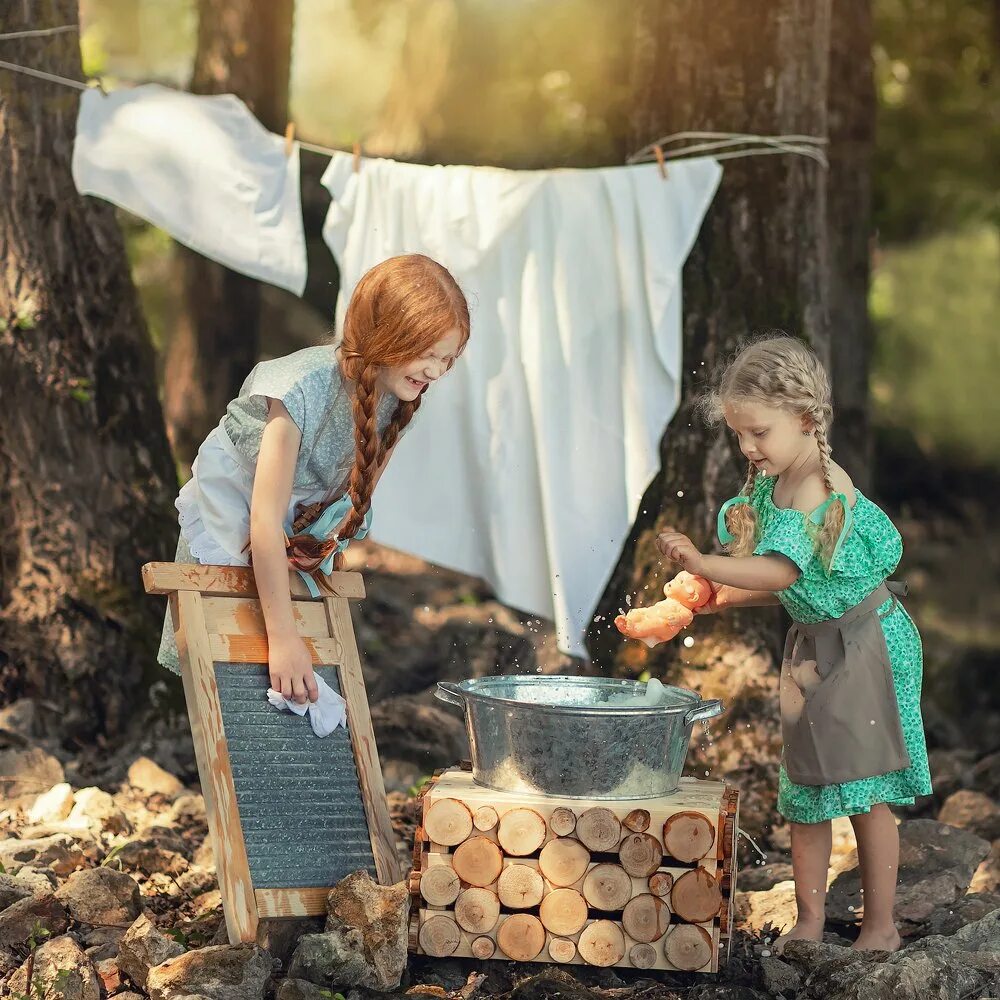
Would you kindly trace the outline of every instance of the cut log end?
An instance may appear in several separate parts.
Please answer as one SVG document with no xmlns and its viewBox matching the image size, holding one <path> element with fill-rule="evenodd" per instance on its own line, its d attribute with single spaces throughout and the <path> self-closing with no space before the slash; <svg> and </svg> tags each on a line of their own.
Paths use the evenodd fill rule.
<svg viewBox="0 0 1000 1000">
<path fill-rule="evenodd" d="M 586 810 L 578 819 L 576 825 L 576 837 L 592 852 L 605 852 L 617 850 L 621 839 L 621 825 L 618 819 L 610 809 L 598 806 Z"/>
<path fill-rule="evenodd" d="M 700 813 L 686 811 L 674 814 L 665 821 L 663 827 L 663 844 L 666 854 L 684 863 L 695 862 L 705 857 L 711 849 L 715 841 L 715 827 L 709 818 Z"/>
<path fill-rule="evenodd" d="M 651 894 L 663 897 L 669 896 L 673 886 L 674 881 L 672 873 L 667 872 L 657 872 L 650 876 L 648 880 L 648 887 Z"/>
<path fill-rule="evenodd" d="M 704 868 L 699 867 L 682 875 L 675 881 L 670 897 L 672 910 L 680 919 L 694 924 L 706 922 L 717 916 L 721 908 L 723 899 L 720 887 L 714 876 Z"/>
<path fill-rule="evenodd" d="M 545 929 L 554 935 L 566 936 L 575 934 L 583 928 L 588 918 L 588 908 L 586 899 L 575 889 L 567 888 L 556 888 L 547 894 L 542 901 L 539 910 L 539 917 Z"/>
<path fill-rule="evenodd" d="M 431 917 L 422 923 L 418 935 L 419 948 L 425 953 L 434 957 L 446 957 L 452 955 L 457 949 L 461 940 L 461 932 L 457 923 L 449 916 L 441 914 Z"/>
<path fill-rule="evenodd" d="M 456 900 L 461 889 L 460 880 L 456 873 L 448 864 L 431 865 L 421 875 L 419 881 L 419 890 L 420 894 L 428 904 L 435 906 L 448 906 Z"/>
<path fill-rule="evenodd" d="M 654 836 L 644 833 L 630 833 L 622 841 L 620 847 L 620 858 L 622 867 L 633 877 L 647 878 L 657 871 L 662 861 L 662 851 L 659 843 Z"/>
<path fill-rule="evenodd" d="M 492 830 L 497 826 L 499 819 L 497 812 L 493 807 L 487 805 L 477 809 L 473 816 L 473 823 L 476 829 L 485 832 Z"/>
<path fill-rule="evenodd" d="M 572 810 L 564 807 L 557 807 L 551 814 L 549 820 L 549 827 L 553 834 L 558 837 L 566 837 L 574 832 L 576 825 L 576 815 Z"/>
<path fill-rule="evenodd" d="M 626 946 L 624 934 L 617 924 L 609 920 L 597 920 L 586 927 L 580 935 L 578 949 L 580 957 L 589 964 L 601 967 L 609 967 L 621 961 L 625 954 Z"/>
<path fill-rule="evenodd" d="M 424 830 L 431 841 L 447 846 L 455 846 L 466 840 L 473 831 L 473 819 L 470 810 L 461 802 L 452 798 L 442 798 L 431 803 L 424 817 Z"/>
<path fill-rule="evenodd" d="M 632 946 L 629 953 L 630 964 L 635 968 L 640 969 L 650 969 L 655 965 L 657 956 L 655 948 L 651 945 L 646 943 L 640 943 Z"/>
<path fill-rule="evenodd" d="M 539 858 L 539 871 L 553 886 L 560 887 L 571 886 L 584 876 L 590 861 L 590 852 L 578 841 L 571 838 L 560 838 L 550 841 L 542 848 Z"/>
<path fill-rule="evenodd" d="M 623 821 L 623 826 L 632 832 L 637 833 L 643 833 L 647 831 L 650 825 L 651 819 L 649 811 L 642 809 L 635 809 L 628 814 Z"/>
<path fill-rule="evenodd" d="M 571 940 L 557 937 L 552 939 L 549 943 L 548 950 L 549 956 L 553 962 L 561 964 L 571 963 L 576 956 L 577 951 L 575 943 Z"/>
<path fill-rule="evenodd" d="M 500 903 L 496 894 L 489 889 L 477 887 L 470 887 L 462 892 L 456 900 L 454 912 L 456 921 L 462 929 L 471 933 L 484 934 L 492 930 L 496 925 L 500 912 Z"/>
<path fill-rule="evenodd" d="M 499 878 L 497 889 L 501 904 L 510 909 L 527 909 L 540 904 L 544 894 L 544 879 L 537 869 L 523 864 L 510 864 L 503 871 Z"/>
<path fill-rule="evenodd" d="M 632 896 L 632 885 L 631 878 L 621 866 L 607 863 L 597 865 L 588 872 L 583 884 L 583 893 L 586 900 L 593 908 L 604 911 L 621 911 Z"/>
<path fill-rule="evenodd" d="M 674 926 L 666 938 L 664 945 L 664 955 L 668 962 L 677 970 L 692 972 L 703 968 L 711 961 L 713 950 L 712 938 L 704 928 L 691 924 L 679 924 Z"/>
<path fill-rule="evenodd" d="M 624 908 L 622 915 L 622 924 L 625 931 L 633 940 L 642 943 L 649 943 L 659 940 L 668 930 L 671 916 L 669 906 L 663 898 L 649 894 L 642 894 L 630 900 Z"/>
<path fill-rule="evenodd" d="M 510 916 L 502 923 L 497 933 L 497 944 L 501 951 L 509 958 L 515 961 L 530 961 L 538 956 L 545 944 L 545 930 L 539 919 L 531 914 L 518 913 Z"/>
<path fill-rule="evenodd" d="M 499 846 L 483 836 L 474 836 L 457 846 L 453 856 L 453 866 L 460 879 L 470 885 L 480 887 L 489 886 L 498 879 L 503 867 L 503 856 Z"/>
<path fill-rule="evenodd" d="M 546 823 L 541 815 L 529 808 L 516 808 L 506 811 L 500 819 L 496 837 L 506 853 L 513 856 L 529 856 L 543 844 L 546 834 Z"/>
<path fill-rule="evenodd" d="M 471 945 L 471 949 L 474 957 L 484 960 L 492 958 L 495 954 L 496 948 L 495 942 L 490 938 L 485 936 L 481 936 L 474 939 Z"/>
</svg>

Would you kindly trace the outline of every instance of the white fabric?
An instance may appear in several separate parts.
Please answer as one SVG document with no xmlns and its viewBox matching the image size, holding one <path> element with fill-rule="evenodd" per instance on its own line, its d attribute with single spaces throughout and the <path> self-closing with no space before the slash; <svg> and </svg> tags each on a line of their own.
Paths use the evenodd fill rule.
<svg viewBox="0 0 1000 1000">
<path fill-rule="evenodd" d="M 681 374 L 681 268 L 721 177 L 721 167 L 711 158 L 672 163 L 665 182 L 655 164 L 600 169 L 520 172 L 483 168 L 408 165 L 386 160 L 364 160 L 355 174 L 350 155 L 337 154 L 322 178 L 333 198 L 323 233 L 341 268 L 340 319 L 359 276 L 378 261 L 402 252 L 423 252 L 449 267 L 470 299 L 473 333 L 465 355 L 446 378 L 427 393 L 410 435 L 400 444 L 374 500 L 373 539 L 489 581 L 503 602 L 555 621 L 560 649 L 584 656 L 583 634 L 659 462 L 659 441 L 679 402 Z"/>
<path fill-rule="evenodd" d="M 290 711 L 302 717 L 308 712 L 310 724 L 316 736 L 321 738 L 331 734 L 340 724 L 347 728 L 346 700 L 331 688 L 320 675 L 316 674 L 315 678 L 318 690 L 318 701 L 299 704 L 284 697 L 279 693 L 268 687 L 267 698 L 269 703 L 280 710 Z"/>
<path fill-rule="evenodd" d="M 71 169 L 78 192 L 104 198 L 161 228 L 186 246 L 236 271 L 302 294 L 306 281 L 306 251 L 300 201 L 298 146 L 286 157 L 283 137 L 269 133 L 234 95 L 197 96 L 150 84 L 105 94 L 90 88 L 81 94 Z"/>
<path fill-rule="evenodd" d="M 175 503 L 181 532 L 194 558 L 202 564 L 233 565 L 250 565 L 244 548 L 250 532 L 250 507 L 255 471 L 247 465 L 220 425 L 208 434 L 192 464 L 192 476 L 181 489 Z M 325 496 L 325 488 L 313 489 L 293 489 L 286 512 L 285 524 L 292 522 L 298 502 L 310 503 Z"/>
</svg>

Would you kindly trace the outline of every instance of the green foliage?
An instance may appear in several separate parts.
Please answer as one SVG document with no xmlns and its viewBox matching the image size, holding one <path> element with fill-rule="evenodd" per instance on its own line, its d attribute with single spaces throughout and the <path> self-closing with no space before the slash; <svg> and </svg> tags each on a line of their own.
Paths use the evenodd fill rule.
<svg viewBox="0 0 1000 1000">
<path fill-rule="evenodd" d="M 423 777 L 415 784 L 408 789 L 408 795 L 411 797 L 417 797 L 427 783 L 431 781 L 431 776 L 428 775 Z"/>
<path fill-rule="evenodd" d="M 926 456 L 975 467 L 1000 465 L 1000 399 L 995 382 L 1000 365 L 1000 340 L 996 333 L 997 306 L 1000 302 L 1000 237 L 994 227 L 980 226 L 960 233 L 940 235 L 885 253 L 876 270 L 870 302 L 876 333 L 872 375 L 873 415 L 883 425 L 909 428 Z"/>
</svg>

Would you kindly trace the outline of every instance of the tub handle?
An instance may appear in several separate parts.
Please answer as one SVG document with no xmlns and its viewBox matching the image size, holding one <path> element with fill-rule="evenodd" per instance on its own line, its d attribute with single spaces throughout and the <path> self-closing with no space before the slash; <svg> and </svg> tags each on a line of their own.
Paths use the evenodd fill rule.
<svg viewBox="0 0 1000 1000">
<path fill-rule="evenodd" d="M 723 709 L 723 705 L 720 699 L 711 699 L 702 702 L 684 714 L 684 726 L 692 725 L 695 721 L 701 721 L 715 717 L 722 713 Z"/>
<path fill-rule="evenodd" d="M 464 708 L 466 703 L 462 690 L 458 685 L 452 682 L 442 681 L 438 681 L 435 696 L 440 700 L 453 705 Z"/>
</svg>

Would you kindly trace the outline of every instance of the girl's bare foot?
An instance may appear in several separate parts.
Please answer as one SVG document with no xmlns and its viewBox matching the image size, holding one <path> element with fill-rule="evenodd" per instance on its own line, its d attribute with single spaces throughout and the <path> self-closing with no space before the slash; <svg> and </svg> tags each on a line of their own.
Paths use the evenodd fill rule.
<svg viewBox="0 0 1000 1000">
<path fill-rule="evenodd" d="M 866 950 L 894 952 L 900 949 L 902 943 L 896 927 L 878 930 L 868 930 L 863 927 L 858 939 L 852 945 L 852 950 Z"/>
<path fill-rule="evenodd" d="M 823 936 L 825 921 L 805 920 L 800 918 L 790 932 L 780 936 L 775 942 L 772 949 L 776 955 L 781 955 L 786 942 L 792 940 L 806 940 L 820 942 Z"/>
</svg>

